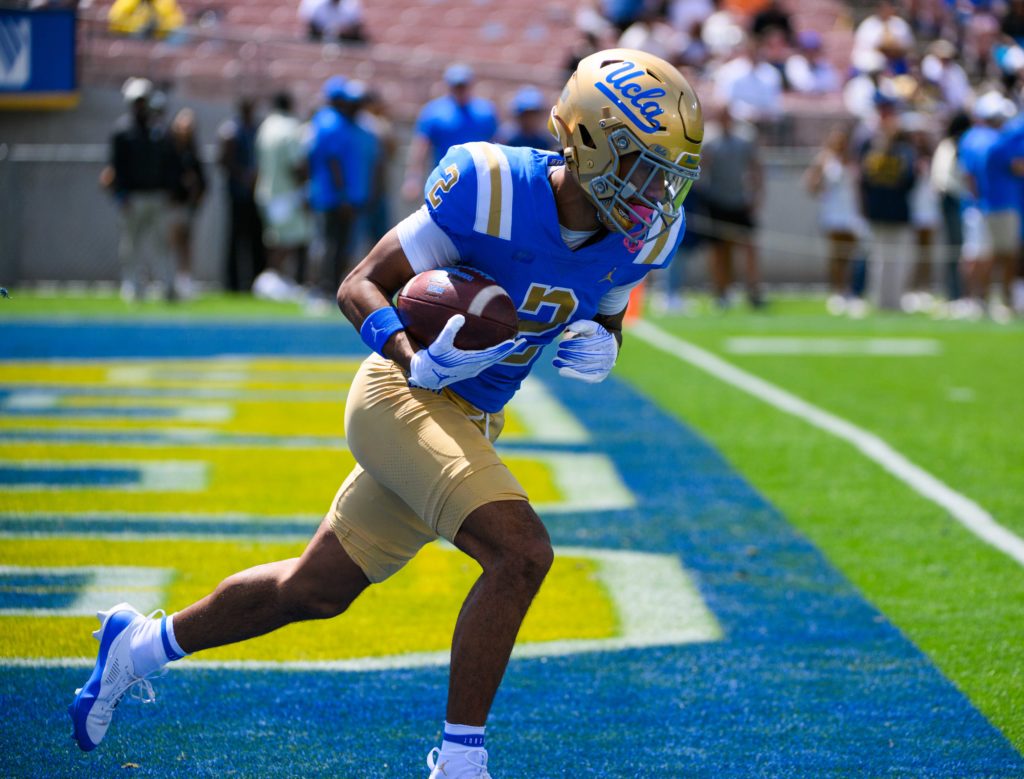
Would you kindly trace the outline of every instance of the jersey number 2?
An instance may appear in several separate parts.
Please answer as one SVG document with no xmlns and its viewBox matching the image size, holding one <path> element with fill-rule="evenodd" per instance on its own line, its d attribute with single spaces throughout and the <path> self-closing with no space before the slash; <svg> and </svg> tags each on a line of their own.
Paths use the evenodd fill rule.
<svg viewBox="0 0 1024 779">
<path fill-rule="evenodd" d="M 430 203 L 434 208 L 438 208 L 441 204 L 442 200 L 442 193 L 447 193 L 457 182 L 459 178 L 459 171 L 456 165 L 450 165 L 444 172 L 443 176 L 437 180 L 431 188 L 428 194 L 428 198 Z"/>
</svg>

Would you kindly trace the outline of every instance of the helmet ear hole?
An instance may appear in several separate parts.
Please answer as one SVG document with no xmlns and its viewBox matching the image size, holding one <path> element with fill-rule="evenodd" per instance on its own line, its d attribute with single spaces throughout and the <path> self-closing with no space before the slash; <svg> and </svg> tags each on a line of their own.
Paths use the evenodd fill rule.
<svg viewBox="0 0 1024 779">
<path fill-rule="evenodd" d="M 585 124 L 579 124 L 578 127 L 583 144 L 589 148 L 596 150 L 597 146 Z"/>
</svg>

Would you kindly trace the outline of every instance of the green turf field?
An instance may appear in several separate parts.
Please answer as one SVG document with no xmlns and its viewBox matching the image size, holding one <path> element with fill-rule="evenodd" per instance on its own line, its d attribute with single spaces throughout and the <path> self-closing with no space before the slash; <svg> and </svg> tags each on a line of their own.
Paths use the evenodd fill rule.
<svg viewBox="0 0 1024 779">
<path fill-rule="evenodd" d="M 925 653 L 1020 750 L 1024 742 L 1024 568 L 967 531 L 943 509 L 910 489 L 848 444 L 628 335 L 616 373 L 703 435 Z M 768 311 L 754 314 L 741 308 L 718 315 L 704 305 L 700 316 L 652 317 L 655 325 L 876 435 L 915 464 L 981 506 L 1013 533 L 1024 536 L 1024 324 L 934 321 L 922 316 L 873 316 L 861 321 L 826 316 L 821 299 L 776 300 Z M 162 509 L 222 512 L 240 508 L 267 514 L 322 513 L 324 495 L 313 484 L 334 483 L 350 464 L 348 452 L 322 447 L 235 452 L 185 444 L 158 452 L 128 445 L 89 458 L 202 460 L 210 464 L 208 493 L 167 495 Z M 326 365 L 323 373 L 289 375 L 288 364 L 264 361 L 265 376 L 251 375 L 245 389 L 276 394 L 274 414 L 263 401 L 239 401 L 230 420 L 181 421 L 182 427 L 245 435 L 316 435 L 326 413 L 338 416 L 332 430 L 342 434 L 340 415 L 329 394 L 343 392 L 349 365 Z M 0 317 L 26 317 L 42 321 L 57 317 L 232 318 L 260 319 L 304 316 L 300 308 L 221 296 L 177 306 L 162 304 L 127 306 L 113 298 L 31 296 L 15 291 L 15 299 L 0 301 Z M 614 635 L 615 617 L 587 559 L 569 560 L 564 587 L 588 597 L 586 624 L 562 624 L 558 615 L 574 611 L 559 601 L 543 604 L 524 631 L 530 641 Z M 925 347 L 916 355 L 799 353 L 767 354 L 737 347 L 737 338 L 829 339 L 844 343 L 912 339 Z M 101 511 L 143 510 L 151 498 L 131 493 L 77 493 L 20 492 L 6 498 L 20 511 L 55 511 L 87 497 Z M 50 370 L 52 381 L 99 381 L 98 366 L 42 363 L 7 369 L 7 381 L 35 380 Z M 76 553 L 26 541 L 5 551 L 8 565 L 21 560 L 67 565 Z M 6 448 L 20 459 L 76 459 L 80 444 L 17 443 Z M 560 491 L 548 467 L 523 456 L 513 465 L 526 483 L 554 499 Z M 272 480 L 293 457 L 309 457 L 308 484 L 284 490 Z M 262 560 L 270 549 L 225 547 L 220 553 L 230 571 L 246 560 Z M 179 581 L 174 595 L 184 601 L 217 579 L 208 570 L 194 581 Z M 23 655 L 31 637 L 7 627 L 3 654 Z M 156 387 L 188 386 L 188 363 L 180 360 L 178 376 L 150 377 Z M 454 555 L 439 549 L 423 558 L 424 575 L 434 566 L 453 566 Z M 76 422 L 80 428 L 132 429 L 130 419 Z M 347 656 L 344 645 L 317 655 L 303 654 L 312 642 L 299 640 L 288 656 Z M 255 644 L 246 657 L 279 657 L 284 648 Z M 290 405 L 287 396 L 300 388 L 326 395 Z M 5 428 L 43 425 L 42 420 L 4 419 Z M 267 479 L 255 484 L 244 476 L 257 464 Z M 81 654 L 85 648 L 68 645 L 55 654 Z M 121 549 L 126 562 L 136 550 L 128 544 Z M 394 595 L 394 603 L 408 602 L 408 591 Z M 398 580 L 410 588 L 418 579 L 413 575 Z M 514 414 L 508 432 L 521 432 Z"/>
<path fill-rule="evenodd" d="M 1020 565 L 967 532 L 940 508 L 910 490 L 847 444 L 629 336 L 617 372 L 702 433 L 886 615 L 888 615 L 1019 748 L 1024 748 L 1024 574 Z M 877 315 L 861 321 L 826 316 L 820 301 L 779 301 L 765 314 L 737 310 L 715 315 L 652 318 L 660 327 L 881 437 L 906 457 L 989 511 L 997 521 L 1020 535 L 1024 527 L 1024 325 L 936 321 L 920 316 Z M 742 336 L 858 339 L 869 338 L 916 338 L 938 342 L 939 354 L 911 357 L 735 354 L 726 350 L 730 339 Z"/>
</svg>

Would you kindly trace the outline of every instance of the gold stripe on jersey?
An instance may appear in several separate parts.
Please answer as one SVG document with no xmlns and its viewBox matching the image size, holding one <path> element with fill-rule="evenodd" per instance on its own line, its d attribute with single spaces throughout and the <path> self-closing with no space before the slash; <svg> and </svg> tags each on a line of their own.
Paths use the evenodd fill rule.
<svg viewBox="0 0 1024 779">
<path fill-rule="evenodd" d="M 500 162 L 496 151 L 493 146 L 486 144 L 481 146 L 486 161 L 490 183 L 490 200 L 486 233 L 494 237 L 500 237 L 501 229 L 503 191 Z"/>
</svg>

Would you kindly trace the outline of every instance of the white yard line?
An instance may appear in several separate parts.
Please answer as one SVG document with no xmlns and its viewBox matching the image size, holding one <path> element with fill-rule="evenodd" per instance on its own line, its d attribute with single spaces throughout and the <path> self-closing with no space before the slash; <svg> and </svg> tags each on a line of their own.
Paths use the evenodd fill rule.
<svg viewBox="0 0 1024 779">
<path fill-rule="evenodd" d="M 723 360 L 709 352 L 668 333 L 648 322 L 640 321 L 631 326 L 631 334 L 660 350 L 674 356 L 759 399 L 814 426 L 848 442 L 919 494 L 940 506 L 969 531 L 983 541 L 1024 565 L 1024 540 L 999 523 L 983 508 L 910 461 L 877 436 Z"/>
</svg>

